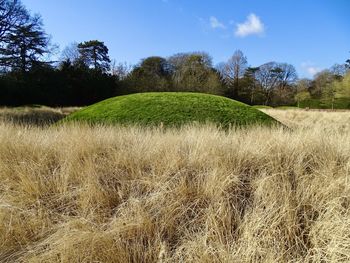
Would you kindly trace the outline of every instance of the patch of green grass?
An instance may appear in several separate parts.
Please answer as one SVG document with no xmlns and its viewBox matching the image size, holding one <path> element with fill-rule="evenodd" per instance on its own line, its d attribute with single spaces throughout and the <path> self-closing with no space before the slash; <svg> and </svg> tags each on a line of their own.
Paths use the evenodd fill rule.
<svg viewBox="0 0 350 263">
<path fill-rule="evenodd" d="M 272 109 L 273 107 L 265 105 L 254 105 L 251 107 L 258 109 Z"/>
<path fill-rule="evenodd" d="M 149 125 L 179 126 L 183 124 L 192 123 L 204 123 L 209 122 L 214 123 L 226 128 L 232 125 L 239 126 L 253 124 L 271 125 L 279 123 L 275 119 L 256 109 L 243 103 L 219 96 L 198 93 L 178 92 L 159 92 L 155 93 L 143 93 L 114 97 L 89 106 L 71 114 L 63 121 L 83 121 L 92 124 L 126 124 Z"/>
<path fill-rule="evenodd" d="M 307 100 L 300 102 L 300 106 L 301 108 L 320 109 L 331 109 L 332 107 L 332 105 L 330 101 L 326 101 L 318 99 L 311 99 Z M 350 109 L 350 100 L 345 98 L 338 98 L 336 99 L 335 100 L 333 106 L 334 109 Z"/>
<path fill-rule="evenodd" d="M 277 106 L 279 107 L 275 107 L 275 109 L 285 110 L 296 109 L 300 109 L 298 107 L 294 106 Z"/>
</svg>

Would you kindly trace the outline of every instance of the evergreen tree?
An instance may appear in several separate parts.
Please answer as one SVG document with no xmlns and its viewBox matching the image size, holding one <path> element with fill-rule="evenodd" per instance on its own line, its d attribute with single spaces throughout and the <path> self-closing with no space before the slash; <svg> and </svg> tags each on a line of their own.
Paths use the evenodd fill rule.
<svg viewBox="0 0 350 263">
<path fill-rule="evenodd" d="M 40 16 L 36 16 L 32 17 L 28 16 L 24 22 L 16 26 L 15 29 L 8 33 L 5 39 L 5 46 L 1 50 L 0 64 L 5 67 L 8 67 L 14 70 L 19 70 L 23 72 L 27 71 L 34 65 L 42 63 L 40 60 L 45 54 L 49 53 L 49 44 L 50 40 L 48 36 L 44 31 L 42 22 Z"/>
<path fill-rule="evenodd" d="M 249 97 L 249 104 L 252 105 L 256 102 L 256 98 L 258 94 L 257 89 L 258 89 L 258 85 L 255 76 L 256 72 L 260 69 L 257 67 L 247 67 L 243 77 L 242 79 L 243 85 L 243 91 L 245 91 L 246 99 L 247 103 L 248 101 L 248 95 Z"/>
<path fill-rule="evenodd" d="M 89 67 L 93 67 L 95 69 L 100 70 L 104 72 L 108 71 L 110 67 L 110 59 L 108 55 L 108 48 L 103 44 L 105 43 L 97 40 L 90 40 L 92 41 L 88 41 L 78 44 L 78 48 L 80 56 L 80 61 L 84 64 Z"/>
<path fill-rule="evenodd" d="M 28 13 L 24 6 L 23 6 L 19 0 L 0 0 L 0 48 L 2 44 L 3 45 L 7 35 L 10 32 L 17 26 L 22 24 L 28 17 Z"/>
</svg>

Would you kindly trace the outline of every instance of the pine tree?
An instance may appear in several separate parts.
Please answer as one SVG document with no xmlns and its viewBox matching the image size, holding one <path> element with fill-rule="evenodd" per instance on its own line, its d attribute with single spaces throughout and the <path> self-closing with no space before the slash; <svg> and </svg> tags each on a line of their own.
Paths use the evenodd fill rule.
<svg viewBox="0 0 350 263">
<path fill-rule="evenodd" d="M 5 46 L 1 51 L 0 64 L 5 67 L 9 67 L 14 70 L 19 70 L 24 72 L 31 68 L 35 64 L 41 63 L 40 58 L 50 51 L 48 48 L 50 39 L 45 32 L 43 28 L 42 22 L 40 16 L 28 17 L 25 22 L 17 26 L 6 36 L 5 41 Z"/>
<path fill-rule="evenodd" d="M 89 67 L 93 67 L 95 69 L 100 70 L 104 72 L 108 71 L 110 67 L 110 59 L 108 55 L 108 48 L 103 44 L 105 43 L 97 40 L 90 40 L 92 41 L 88 41 L 78 44 L 78 48 L 80 55 L 80 59 L 83 64 Z"/>
</svg>

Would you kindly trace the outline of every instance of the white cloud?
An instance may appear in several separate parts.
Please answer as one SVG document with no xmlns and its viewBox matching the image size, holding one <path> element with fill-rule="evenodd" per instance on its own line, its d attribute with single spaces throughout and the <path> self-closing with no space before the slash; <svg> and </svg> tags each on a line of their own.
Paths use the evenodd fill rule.
<svg viewBox="0 0 350 263">
<path fill-rule="evenodd" d="M 239 23 L 236 28 L 235 35 L 239 37 L 245 37 L 249 35 L 255 35 L 253 34 L 261 35 L 264 33 L 265 29 L 264 25 L 261 21 L 260 18 L 253 13 L 249 15 L 248 14 L 247 20 L 243 23 Z"/>
<path fill-rule="evenodd" d="M 321 69 L 317 67 L 310 66 L 306 68 L 306 70 L 310 75 L 314 75 L 321 71 Z"/>
<path fill-rule="evenodd" d="M 308 61 L 309 62 L 303 62 L 301 65 L 303 69 L 309 76 L 313 77 L 313 76 L 321 71 L 322 71 L 322 69 L 316 66 L 312 62 Z"/>
<path fill-rule="evenodd" d="M 219 28 L 224 29 L 227 27 L 224 24 L 219 21 L 216 17 L 212 16 L 210 18 L 210 24 L 211 28 L 215 29 Z"/>
</svg>

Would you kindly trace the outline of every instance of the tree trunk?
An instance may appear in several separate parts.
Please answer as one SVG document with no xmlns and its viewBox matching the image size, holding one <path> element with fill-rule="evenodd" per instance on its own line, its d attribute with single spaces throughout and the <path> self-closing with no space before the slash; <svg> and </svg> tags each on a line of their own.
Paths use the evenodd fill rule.
<svg viewBox="0 0 350 263">
<path fill-rule="evenodd" d="M 26 51 L 25 47 L 22 47 L 20 53 L 20 58 L 21 62 L 20 67 L 21 71 L 24 72 L 26 71 Z"/>
<path fill-rule="evenodd" d="M 94 64 L 94 68 L 97 69 L 97 59 L 96 48 L 93 48 L 93 54 Z"/>
</svg>

